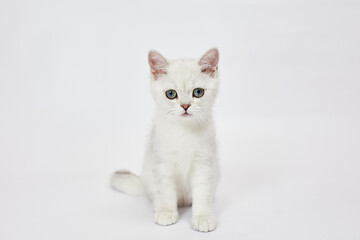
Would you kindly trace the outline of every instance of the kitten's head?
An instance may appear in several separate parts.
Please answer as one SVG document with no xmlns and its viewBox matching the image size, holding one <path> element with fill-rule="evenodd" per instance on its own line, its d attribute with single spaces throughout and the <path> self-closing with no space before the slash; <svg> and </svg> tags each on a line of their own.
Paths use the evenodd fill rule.
<svg viewBox="0 0 360 240">
<path fill-rule="evenodd" d="M 150 51 L 148 57 L 151 73 L 151 90 L 157 106 L 158 113 L 164 119 L 172 121 L 179 121 L 188 123 L 201 124 L 206 123 L 210 118 L 212 107 L 217 93 L 218 85 L 218 70 L 219 54 L 218 49 L 214 48 L 209 50 L 199 59 L 184 59 L 168 60 L 159 53 L 155 51 Z"/>
</svg>

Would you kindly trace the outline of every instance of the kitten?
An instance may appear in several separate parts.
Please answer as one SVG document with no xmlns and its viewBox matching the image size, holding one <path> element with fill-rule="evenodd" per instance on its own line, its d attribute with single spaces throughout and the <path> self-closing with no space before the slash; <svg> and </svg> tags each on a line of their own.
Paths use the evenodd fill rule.
<svg viewBox="0 0 360 240">
<path fill-rule="evenodd" d="M 215 141 L 215 134 L 212 113 L 213 104 L 217 94 L 219 81 L 218 76 L 218 68 L 219 54 L 217 48 L 209 49 L 200 59 L 185 59 L 167 60 L 159 53 L 155 51 L 150 51 L 148 57 L 151 73 L 151 91 L 157 107 L 150 139 L 145 156 L 142 173 L 140 177 L 125 171 L 119 171 L 114 173 L 111 180 L 113 188 L 125 193 L 133 195 L 146 195 L 152 200 L 155 211 L 155 222 L 160 225 L 167 225 L 174 224 L 178 218 L 178 207 L 193 205 L 192 226 L 195 230 L 206 232 L 214 230 L 216 226 L 215 218 L 213 212 L 213 198 L 218 178 L 218 166 Z"/>
</svg>

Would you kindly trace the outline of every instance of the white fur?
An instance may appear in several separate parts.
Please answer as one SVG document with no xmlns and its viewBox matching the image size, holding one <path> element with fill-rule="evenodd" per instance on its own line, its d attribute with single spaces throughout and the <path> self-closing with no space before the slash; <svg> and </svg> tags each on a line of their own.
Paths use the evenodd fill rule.
<svg viewBox="0 0 360 240">
<path fill-rule="evenodd" d="M 112 176 L 111 182 L 113 187 L 114 188 L 123 192 L 127 194 L 137 196 L 144 195 L 144 189 L 139 177 L 127 171 L 116 171 Z"/>
<path fill-rule="evenodd" d="M 188 59 L 166 60 L 158 53 L 152 50 L 149 54 L 153 59 L 167 62 L 165 74 L 151 75 L 151 91 L 157 107 L 152 130 L 144 161 L 141 177 L 142 187 L 138 185 L 139 180 L 136 176 L 129 173 L 118 172 L 114 174 L 112 184 L 114 188 L 127 193 L 137 195 L 144 192 L 152 200 L 155 211 L 155 222 L 161 225 L 169 225 L 175 223 L 178 217 L 178 206 L 193 206 L 192 225 L 195 230 L 206 232 L 214 230 L 216 226 L 213 210 L 213 198 L 218 178 L 218 164 L 216 152 L 215 134 L 212 116 L 212 109 L 219 85 L 217 66 L 210 66 L 217 70 L 211 74 L 200 71 L 211 64 L 206 59 L 214 60 L 214 51 L 218 54 L 217 49 L 211 49 L 200 59 Z M 165 96 L 165 92 L 170 89 L 175 89 L 179 97 L 171 101 Z M 205 89 L 204 97 L 199 98 L 192 97 L 193 90 L 199 87 Z M 190 115 L 181 115 L 186 111 L 179 105 L 192 104 L 187 111 Z M 156 63 L 149 66 L 156 66 Z"/>
</svg>

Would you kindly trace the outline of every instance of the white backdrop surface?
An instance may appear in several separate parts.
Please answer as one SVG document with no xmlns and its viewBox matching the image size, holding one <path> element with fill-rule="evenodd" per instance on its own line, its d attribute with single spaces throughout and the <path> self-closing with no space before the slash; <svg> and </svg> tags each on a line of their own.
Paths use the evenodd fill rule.
<svg viewBox="0 0 360 240">
<path fill-rule="evenodd" d="M 360 239 L 360 27 L 360 2 L 347 0 L 313 1 L 229 1 L 110 1 L 40 1 L 2 0 L 0 4 L 0 239 L 146 239 L 290 239 Z M 148 199 L 125 196 L 110 189 L 109 178 L 113 171 L 123 167 L 139 174 L 154 106 L 150 95 L 147 60 L 147 50 L 157 49 L 167 57 L 200 57 L 209 47 L 218 46 L 220 54 L 221 88 L 215 108 L 222 176 L 216 197 L 216 214 L 218 218 L 218 227 L 214 232 L 205 234 L 192 231 L 190 225 L 191 209 L 181 209 L 179 223 L 168 227 L 160 227 L 153 223 L 153 209 Z"/>
</svg>

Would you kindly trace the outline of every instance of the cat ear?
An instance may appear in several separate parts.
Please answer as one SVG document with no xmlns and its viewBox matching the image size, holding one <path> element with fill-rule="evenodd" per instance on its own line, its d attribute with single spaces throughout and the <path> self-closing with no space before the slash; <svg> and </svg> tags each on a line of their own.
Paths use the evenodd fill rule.
<svg viewBox="0 0 360 240">
<path fill-rule="evenodd" d="M 217 48 L 211 48 L 213 49 L 209 49 L 200 59 L 198 63 L 201 67 L 201 71 L 208 74 L 212 77 L 214 77 L 215 73 L 216 72 L 218 68 L 219 56 L 219 52 Z"/>
<path fill-rule="evenodd" d="M 154 50 L 150 50 L 148 54 L 148 60 L 151 71 L 153 76 L 155 80 L 162 74 L 166 74 L 166 68 L 168 65 L 168 63 L 166 59 L 158 52 Z"/>
</svg>

